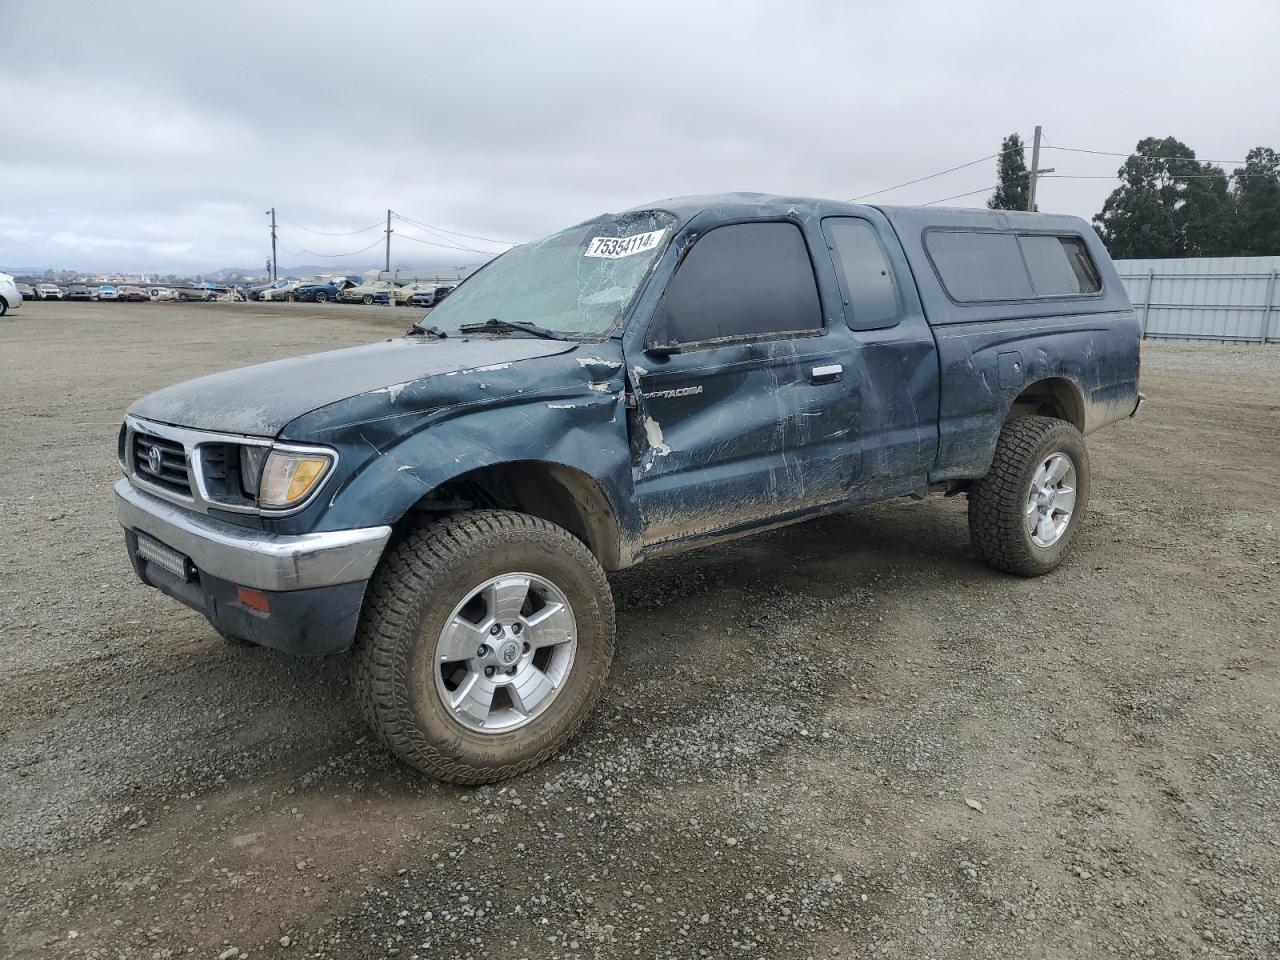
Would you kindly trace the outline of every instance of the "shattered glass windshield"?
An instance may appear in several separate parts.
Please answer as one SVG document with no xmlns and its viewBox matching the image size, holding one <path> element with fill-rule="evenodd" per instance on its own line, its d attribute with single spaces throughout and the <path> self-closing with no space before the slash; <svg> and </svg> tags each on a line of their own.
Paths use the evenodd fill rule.
<svg viewBox="0 0 1280 960">
<path fill-rule="evenodd" d="M 424 321 L 444 331 L 454 331 L 464 325 L 495 320 L 531 324 L 570 336 L 606 334 L 616 323 L 670 239 L 677 218 L 663 210 L 602 216 L 540 239 L 511 249 L 458 286 Z"/>
</svg>

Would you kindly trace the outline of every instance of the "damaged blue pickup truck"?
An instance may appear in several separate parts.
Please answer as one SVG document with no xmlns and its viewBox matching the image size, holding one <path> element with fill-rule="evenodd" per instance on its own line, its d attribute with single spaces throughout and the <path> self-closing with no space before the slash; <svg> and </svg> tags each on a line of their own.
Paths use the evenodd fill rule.
<svg viewBox="0 0 1280 960">
<path fill-rule="evenodd" d="M 750 193 L 669 200 L 594 219 L 509 251 L 472 275 L 405 337 L 213 375 L 154 392 L 130 407 L 119 436 L 118 514 L 134 569 L 141 580 L 203 613 L 224 636 L 306 655 L 352 649 L 356 689 L 369 723 L 396 754 L 423 773 L 464 784 L 499 780 L 539 764 L 573 735 L 603 691 L 614 651 L 614 610 L 606 574 L 666 553 L 886 498 L 933 492 L 967 495 L 971 542 L 992 567 L 1021 576 L 1045 575 L 1062 561 L 1085 518 L 1092 474 L 1083 436 L 1138 412 L 1139 326 L 1107 252 L 1087 223 L 1072 217 L 1003 212 L 879 207 Z"/>
</svg>

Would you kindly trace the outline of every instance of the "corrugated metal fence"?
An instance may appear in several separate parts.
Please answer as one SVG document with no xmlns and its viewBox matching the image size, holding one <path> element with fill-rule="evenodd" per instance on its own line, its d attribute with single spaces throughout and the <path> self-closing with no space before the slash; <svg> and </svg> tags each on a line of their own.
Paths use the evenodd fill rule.
<svg viewBox="0 0 1280 960">
<path fill-rule="evenodd" d="M 1131 301 L 1141 321 L 1144 337 L 1172 339 L 1201 339 L 1263 343 L 1280 341 L 1280 257 L 1261 257 L 1119 260 L 1115 262 Z"/>
</svg>

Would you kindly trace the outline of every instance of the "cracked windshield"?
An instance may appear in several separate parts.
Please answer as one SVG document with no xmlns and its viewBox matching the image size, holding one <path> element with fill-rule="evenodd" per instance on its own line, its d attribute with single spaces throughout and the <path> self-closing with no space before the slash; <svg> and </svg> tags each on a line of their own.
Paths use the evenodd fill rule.
<svg viewBox="0 0 1280 960">
<path fill-rule="evenodd" d="M 632 299 L 671 236 L 676 217 L 662 210 L 614 215 L 605 215 L 518 247 L 497 258 L 458 287 L 448 300 L 432 311 L 426 323 L 445 331 L 453 331 L 464 325 L 495 320 L 533 324 L 568 336 L 605 334 L 610 331 Z"/>
</svg>

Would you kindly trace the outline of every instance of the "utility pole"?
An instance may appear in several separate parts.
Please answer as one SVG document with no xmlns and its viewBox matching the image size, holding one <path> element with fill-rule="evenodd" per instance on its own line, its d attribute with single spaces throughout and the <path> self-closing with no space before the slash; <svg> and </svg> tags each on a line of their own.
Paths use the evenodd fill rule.
<svg viewBox="0 0 1280 960">
<path fill-rule="evenodd" d="M 273 207 L 267 212 L 270 217 L 272 255 L 270 267 L 271 277 L 273 282 L 278 278 L 277 237 L 276 209 Z"/>
<path fill-rule="evenodd" d="M 1055 168 L 1039 169 L 1039 163 L 1042 134 L 1042 127 L 1038 124 L 1034 130 L 1031 167 L 1029 173 L 1029 185 L 1027 210 L 1034 213 L 1036 209 L 1036 198 L 1038 178 L 1046 174 L 1055 172 Z"/>
<path fill-rule="evenodd" d="M 390 246 L 392 230 L 391 227 L 391 221 L 392 211 L 388 208 L 387 213 L 386 228 L 385 261 L 384 272 L 390 273 Z"/>
</svg>

